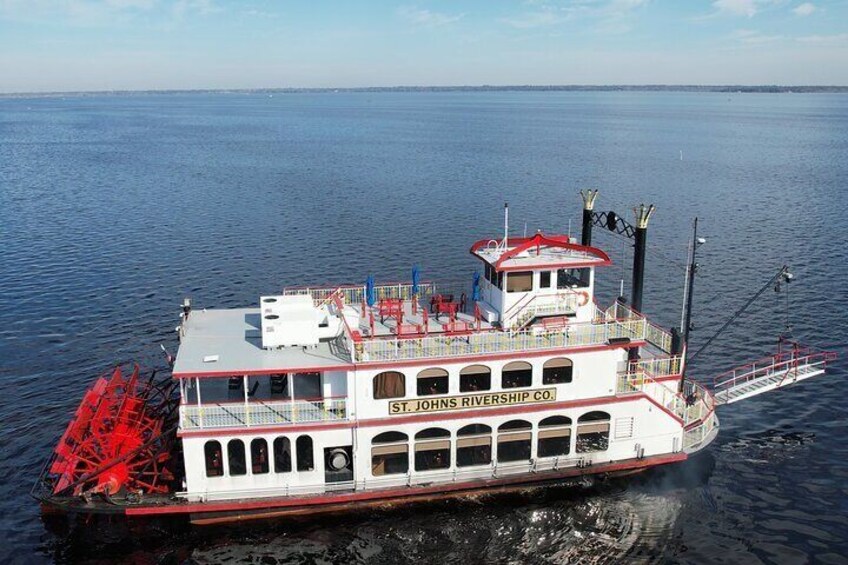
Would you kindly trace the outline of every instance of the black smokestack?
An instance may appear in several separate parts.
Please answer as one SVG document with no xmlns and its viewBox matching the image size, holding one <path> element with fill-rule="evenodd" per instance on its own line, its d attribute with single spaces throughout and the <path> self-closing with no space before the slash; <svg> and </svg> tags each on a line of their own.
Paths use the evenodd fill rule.
<svg viewBox="0 0 848 565">
<path fill-rule="evenodd" d="M 647 243 L 647 229 L 650 218 L 655 209 L 653 205 L 647 207 L 643 204 L 634 209 L 636 216 L 634 255 L 633 265 L 632 284 L 631 307 L 638 312 L 642 312 L 645 259 Z"/>
<path fill-rule="evenodd" d="M 581 244 L 585 246 L 591 246 L 592 235 L 593 209 L 595 200 L 598 194 L 598 190 L 592 190 L 590 189 L 585 191 L 581 190 L 580 194 L 583 201 L 582 231 L 581 238 Z"/>
</svg>

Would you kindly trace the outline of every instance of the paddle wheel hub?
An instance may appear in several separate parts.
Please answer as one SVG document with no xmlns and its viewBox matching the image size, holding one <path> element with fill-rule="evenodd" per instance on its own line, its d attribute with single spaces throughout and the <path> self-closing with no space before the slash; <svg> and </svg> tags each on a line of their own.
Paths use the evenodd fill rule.
<svg viewBox="0 0 848 565">
<path fill-rule="evenodd" d="M 127 376 L 119 365 L 112 373 L 101 376 L 87 393 L 57 445 L 45 477 L 52 495 L 78 495 L 100 493 L 109 496 L 120 492 L 167 493 L 174 476 L 170 465 L 173 440 L 173 394 L 175 386 L 170 379 L 161 383 L 154 382 L 155 373 L 147 380 L 139 380 L 139 367 L 135 364 Z"/>
</svg>

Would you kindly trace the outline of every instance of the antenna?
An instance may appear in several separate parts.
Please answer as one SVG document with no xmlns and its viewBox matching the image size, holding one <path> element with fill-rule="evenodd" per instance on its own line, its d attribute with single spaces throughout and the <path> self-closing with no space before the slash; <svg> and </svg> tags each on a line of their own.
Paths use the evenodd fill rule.
<svg viewBox="0 0 848 565">
<path fill-rule="evenodd" d="M 508 235 L 509 215 L 508 202 L 505 202 L 504 207 L 504 235 L 503 244 L 505 250 L 508 245 Z"/>
</svg>

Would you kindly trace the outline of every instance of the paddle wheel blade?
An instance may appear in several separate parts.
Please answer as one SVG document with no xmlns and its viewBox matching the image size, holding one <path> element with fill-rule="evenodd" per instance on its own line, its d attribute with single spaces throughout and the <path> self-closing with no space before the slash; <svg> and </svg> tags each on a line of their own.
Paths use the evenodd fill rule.
<svg viewBox="0 0 848 565">
<path fill-rule="evenodd" d="M 61 437 L 42 480 L 50 495 L 67 495 L 78 496 L 84 493 L 99 493 L 113 495 L 119 492 L 167 493 L 174 476 L 169 467 L 175 434 L 175 397 L 176 384 L 171 378 L 158 383 L 154 381 L 155 373 L 147 380 L 140 380 L 139 366 L 134 365 L 128 370 L 118 365 L 110 374 L 100 377 L 85 395 L 73 418 Z"/>
</svg>

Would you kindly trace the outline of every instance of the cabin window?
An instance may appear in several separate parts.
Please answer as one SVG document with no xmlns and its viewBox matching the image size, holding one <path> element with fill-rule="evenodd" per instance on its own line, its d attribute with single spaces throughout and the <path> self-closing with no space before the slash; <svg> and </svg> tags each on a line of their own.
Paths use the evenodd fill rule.
<svg viewBox="0 0 848 565">
<path fill-rule="evenodd" d="M 540 274 L 540 288 L 545 289 L 550 288 L 551 284 L 551 271 L 542 271 Z"/>
<path fill-rule="evenodd" d="M 293 376 L 294 399 L 311 400 L 319 400 L 323 398 L 321 383 L 321 377 L 320 373 L 314 372 L 309 373 L 298 373 Z"/>
<path fill-rule="evenodd" d="M 610 417 L 609 413 L 598 411 L 594 411 L 583 415 L 578 419 L 576 445 L 576 453 L 586 453 L 604 451 L 608 448 L 609 441 Z"/>
<path fill-rule="evenodd" d="M 553 384 L 563 384 L 572 382 L 573 372 L 573 364 L 571 360 L 566 358 L 555 358 L 546 362 L 543 367 L 543 377 L 542 381 L 544 385 Z"/>
<path fill-rule="evenodd" d="M 313 442 L 310 436 L 303 435 L 297 438 L 296 442 L 297 458 L 297 471 L 312 471 L 314 468 Z"/>
<path fill-rule="evenodd" d="M 251 441 L 251 456 L 252 474 L 264 474 L 269 472 L 269 467 L 267 441 L 262 438 L 256 438 Z"/>
<path fill-rule="evenodd" d="M 240 440 L 234 439 L 229 441 L 227 445 L 228 453 L 228 457 L 229 475 L 236 476 L 245 475 L 247 471 L 246 467 L 245 450 L 244 443 Z"/>
<path fill-rule="evenodd" d="M 590 268 L 581 268 L 577 269 L 559 269 L 557 272 L 557 289 L 580 288 L 585 288 L 589 287 L 590 272 Z"/>
<path fill-rule="evenodd" d="M 516 292 L 528 292 L 533 290 L 533 271 L 523 271 L 521 272 L 512 272 L 507 275 L 507 292 L 511 293 Z"/>
<path fill-rule="evenodd" d="M 222 448 L 220 442 L 212 440 L 214 441 L 207 441 L 204 446 L 204 451 L 206 467 L 206 477 L 217 477 L 223 475 L 223 467 Z"/>
<path fill-rule="evenodd" d="M 521 361 L 517 361 L 507 364 L 502 371 L 502 388 L 506 389 L 510 388 L 525 387 L 531 386 L 532 382 L 532 367 L 529 363 Z"/>
<path fill-rule="evenodd" d="M 491 371 L 489 367 L 482 365 L 471 365 L 460 370 L 460 392 L 470 392 L 487 391 L 491 389 Z"/>
<path fill-rule="evenodd" d="M 274 452 L 274 469 L 275 473 L 284 473 L 291 472 L 292 468 L 292 461 L 290 440 L 286 437 L 276 437 L 273 444 Z"/>
<path fill-rule="evenodd" d="M 408 437 L 405 433 L 389 431 L 379 434 L 372 439 L 372 448 L 371 452 L 372 460 L 371 469 L 372 475 L 377 476 L 396 474 L 406 474 L 409 468 L 408 443 Z"/>
<path fill-rule="evenodd" d="M 405 378 L 404 374 L 394 371 L 381 372 L 373 378 L 373 387 L 374 399 L 384 399 L 399 398 L 405 396 Z"/>
<path fill-rule="evenodd" d="M 497 459 L 499 463 L 516 461 L 529 460 L 531 455 L 532 426 L 529 422 L 521 420 L 513 420 L 499 426 L 498 431 Z"/>
<path fill-rule="evenodd" d="M 485 266 L 485 279 L 490 282 L 494 283 L 493 276 L 493 270 L 490 264 L 486 263 Z"/>
<path fill-rule="evenodd" d="M 457 459 L 456 463 L 458 467 L 474 466 L 479 465 L 487 465 L 491 464 L 492 448 L 491 427 L 481 424 L 472 424 L 463 427 L 458 432 L 456 457 Z"/>
<path fill-rule="evenodd" d="M 445 469 L 450 467 L 451 450 L 450 441 L 450 431 L 439 428 L 428 428 L 416 434 L 415 439 L 415 471 L 423 471 L 439 469 Z"/>
<path fill-rule="evenodd" d="M 539 424 L 537 452 L 538 457 L 548 457 L 566 455 L 570 453 L 571 436 L 571 426 L 572 422 L 570 418 L 562 416 L 552 416 L 542 420 Z"/>
<path fill-rule="evenodd" d="M 426 369 L 418 374 L 417 379 L 417 392 L 418 396 L 448 394 L 448 372 L 442 369 L 434 368 L 432 369 Z"/>
</svg>

